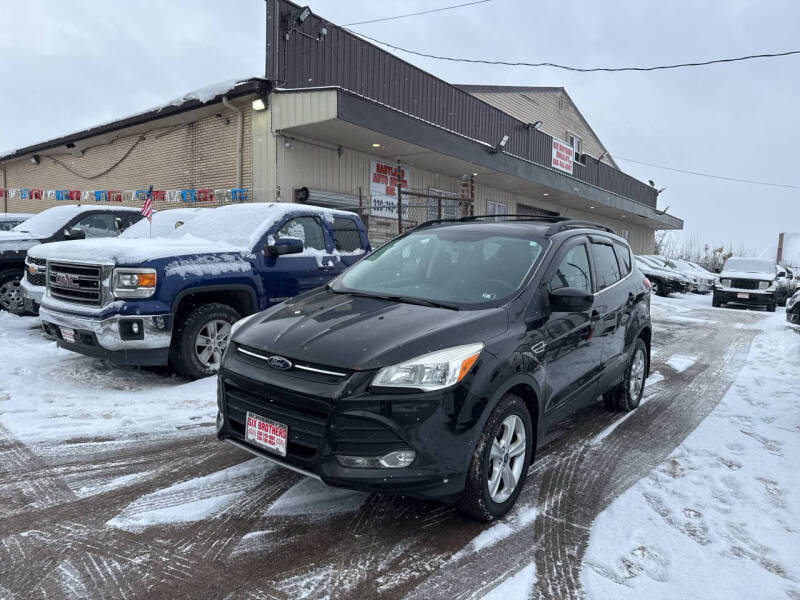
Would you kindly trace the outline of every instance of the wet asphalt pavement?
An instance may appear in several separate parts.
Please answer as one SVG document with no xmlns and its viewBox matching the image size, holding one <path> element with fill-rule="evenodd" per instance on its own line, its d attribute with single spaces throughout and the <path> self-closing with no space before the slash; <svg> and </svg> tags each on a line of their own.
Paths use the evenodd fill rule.
<svg viewBox="0 0 800 600">
<path fill-rule="evenodd" d="M 748 347 L 766 313 L 704 308 L 694 302 L 677 314 L 665 309 L 654 322 L 652 376 L 646 391 L 646 402 L 629 417 L 607 411 L 600 402 L 558 426 L 540 449 L 516 508 L 501 524 L 482 524 L 460 517 L 450 506 L 404 498 L 343 492 L 321 487 L 292 472 L 252 460 L 248 454 L 218 442 L 208 427 L 174 436 L 156 436 L 115 444 L 110 440 L 75 440 L 73 444 L 28 448 L 0 426 L 0 598 L 479 598 L 532 561 L 537 565 L 533 598 L 581 598 L 580 569 L 592 522 L 609 503 L 655 467 L 669 470 L 668 456 L 719 403 L 746 358 Z M 167 515 L 185 513 L 221 498 L 220 509 L 208 517 L 184 523 Z M 679 372 L 666 363 L 675 355 L 696 357 L 690 366 Z M 122 515 L 140 527 L 111 525 Z M 82 485 L 97 486 L 93 494 L 75 494 Z"/>
</svg>

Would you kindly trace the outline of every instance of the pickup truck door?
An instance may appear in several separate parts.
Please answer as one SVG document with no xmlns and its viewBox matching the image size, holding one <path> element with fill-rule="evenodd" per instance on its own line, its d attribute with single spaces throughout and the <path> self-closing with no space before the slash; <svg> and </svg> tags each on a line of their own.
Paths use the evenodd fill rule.
<svg viewBox="0 0 800 600">
<path fill-rule="evenodd" d="M 326 235 L 321 219 L 315 215 L 290 216 L 268 234 L 276 238 L 293 237 L 303 240 L 304 251 L 300 254 L 292 254 L 275 257 L 265 256 L 260 252 L 258 258 L 264 290 L 265 306 L 272 305 L 324 284 L 337 272 L 337 260 L 329 246 L 333 243 Z"/>
</svg>

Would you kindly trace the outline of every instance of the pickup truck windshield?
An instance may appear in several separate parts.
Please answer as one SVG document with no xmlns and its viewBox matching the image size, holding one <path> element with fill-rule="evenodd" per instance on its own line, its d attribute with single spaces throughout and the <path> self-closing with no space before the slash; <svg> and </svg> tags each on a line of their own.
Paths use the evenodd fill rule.
<svg viewBox="0 0 800 600">
<path fill-rule="evenodd" d="M 518 292 L 541 256 L 543 245 L 541 240 L 490 231 L 465 230 L 458 227 L 446 228 L 422 231 L 396 239 L 360 261 L 330 286 L 334 292 L 361 294 L 409 301 L 418 300 L 449 306 L 474 308 L 478 305 L 498 305 Z"/>
</svg>

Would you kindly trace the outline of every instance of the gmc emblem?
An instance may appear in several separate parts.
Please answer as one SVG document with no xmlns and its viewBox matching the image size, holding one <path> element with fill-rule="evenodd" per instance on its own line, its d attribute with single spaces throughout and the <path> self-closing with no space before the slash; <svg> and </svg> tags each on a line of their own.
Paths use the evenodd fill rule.
<svg viewBox="0 0 800 600">
<path fill-rule="evenodd" d="M 79 286 L 75 279 L 72 275 L 61 273 L 57 273 L 55 279 L 55 284 L 62 287 L 73 288 L 78 288 Z"/>
</svg>

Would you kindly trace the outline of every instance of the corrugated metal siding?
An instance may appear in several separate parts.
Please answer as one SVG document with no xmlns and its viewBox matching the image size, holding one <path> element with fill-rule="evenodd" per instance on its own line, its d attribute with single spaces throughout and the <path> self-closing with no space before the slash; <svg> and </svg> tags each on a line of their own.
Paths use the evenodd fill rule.
<svg viewBox="0 0 800 600">
<path fill-rule="evenodd" d="M 550 165 L 550 148 L 552 137 L 540 131 L 529 131 L 524 122 L 443 81 L 314 15 L 310 16 L 302 25 L 296 25 L 299 6 L 285 0 L 267 0 L 267 48 L 278 51 L 278 60 L 267 59 L 267 78 L 284 88 L 305 88 L 323 86 L 338 86 L 463 135 L 494 146 L 505 134 L 509 136 L 506 152 L 546 166 Z M 596 173 L 576 168 L 575 177 L 651 207 L 656 207 L 656 193 L 651 187 L 602 163 Z M 322 26 L 327 28 L 327 36 L 316 39 Z M 273 38 L 277 30 L 277 40 Z"/>
<path fill-rule="evenodd" d="M 321 90 L 313 93 L 293 94 L 274 94 L 270 97 L 273 104 L 272 116 L 273 120 L 272 126 L 276 131 L 289 126 L 294 127 L 316 122 L 337 118 L 337 90 Z"/>
</svg>

